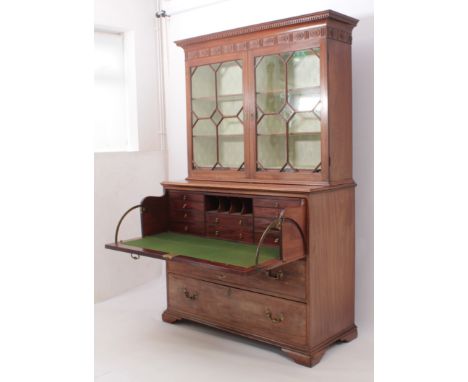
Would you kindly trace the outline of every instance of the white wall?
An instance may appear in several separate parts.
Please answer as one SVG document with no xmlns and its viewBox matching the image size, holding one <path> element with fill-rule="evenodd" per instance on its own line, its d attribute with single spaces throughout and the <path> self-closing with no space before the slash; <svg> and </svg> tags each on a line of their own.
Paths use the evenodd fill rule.
<svg viewBox="0 0 468 382">
<path fill-rule="evenodd" d="M 138 134 L 139 152 L 103 153 L 95 154 L 95 220 L 94 224 L 95 240 L 95 301 L 101 301 L 116 295 L 161 275 L 163 267 L 161 262 L 143 258 L 138 261 L 132 261 L 128 255 L 104 249 L 104 244 L 114 241 L 114 230 L 117 222 L 123 212 L 133 205 L 138 204 L 146 195 L 160 195 L 162 191 L 160 183 L 165 178 L 165 160 L 160 143 L 160 125 L 158 121 L 157 77 L 158 69 L 156 62 L 155 20 L 154 16 L 155 8 L 153 0 L 95 0 L 95 25 L 125 31 L 133 31 L 134 38 Z M 134 210 L 121 226 L 121 238 L 132 238 L 140 235 L 138 213 Z"/>
<path fill-rule="evenodd" d="M 169 66 L 167 84 L 167 123 L 169 158 L 169 177 L 174 180 L 182 179 L 187 175 L 186 160 L 185 94 L 184 59 L 183 50 L 175 46 L 173 41 L 199 35 L 328 9 L 332 9 L 361 20 L 353 33 L 353 100 L 354 178 L 358 184 L 356 191 L 356 321 L 358 325 L 373 326 L 373 320 L 373 0 L 367 0 L 318 0 L 314 1 L 306 0 L 275 1 L 270 0 L 229 0 L 213 5 L 174 15 L 168 19 L 169 47 Z M 199 0 L 172 0 L 163 2 L 163 8 L 170 13 L 208 2 Z"/>
</svg>

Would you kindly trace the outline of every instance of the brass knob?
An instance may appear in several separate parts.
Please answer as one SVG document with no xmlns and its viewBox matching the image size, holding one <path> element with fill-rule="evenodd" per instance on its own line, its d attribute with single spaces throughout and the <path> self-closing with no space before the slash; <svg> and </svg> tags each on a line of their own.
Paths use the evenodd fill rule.
<svg viewBox="0 0 468 382">
<path fill-rule="evenodd" d="M 277 280 L 282 280 L 284 276 L 284 275 L 283 271 L 279 270 L 278 272 L 274 273 L 271 271 L 268 272 L 267 275 L 270 278 Z"/>
<path fill-rule="evenodd" d="M 273 315 L 270 309 L 267 308 L 265 311 L 265 313 L 266 317 L 270 319 L 273 323 L 280 323 L 284 320 L 284 316 L 281 312 L 279 316 L 275 317 L 273 317 Z"/>
<path fill-rule="evenodd" d="M 215 223 L 218 224 L 220 220 L 218 219 L 220 218 L 215 218 Z"/>
<path fill-rule="evenodd" d="M 216 237 L 217 236 L 219 236 L 219 232 L 217 229 L 215 232 Z"/>
<path fill-rule="evenodd" d="M 224 279 L 227 277 L 223 274 L 218 274 L 216 277 L 219 279 Z"/>
<path fill-rule="evenodd" d="M 186 213 L 185 212 L 183 217 L 186 218 L 188 217 L 188 214 Z"/>
<path fill-rule="evenodd" d="M 188 208 L 187 207 L 187 203 L 184 203 L 182 207 L 184 209 Z"/>
<path fill-rule="evenodd" d="M 189 228 L 187 225 L 185 226 L 184 227 L 184 231 L 187 232 Z"/>
<path fill-rule="evenodd" d="M 275 244 L 279 243 L 279 238 L 275 238 L 274 241 Z"/>
<path fill-rule="evenodd" d="M 239 235 L 240 240 L 241 239 L 243 239 L 243 235 L 241 232 Z"/>
<path fill-rule="evenodd" d="M 198 297 L 198 293 L 197 292 L 191 293 L 185 288 L 184 289 L 184 293 L 185 297 L 189 299 L 194 300 Z"/>
<path fill-rule="evenodd" d="M 243 221 L 244 220 L 240 219 L 238 224 L 241 225 L 243 225 Z"/>
</svg>

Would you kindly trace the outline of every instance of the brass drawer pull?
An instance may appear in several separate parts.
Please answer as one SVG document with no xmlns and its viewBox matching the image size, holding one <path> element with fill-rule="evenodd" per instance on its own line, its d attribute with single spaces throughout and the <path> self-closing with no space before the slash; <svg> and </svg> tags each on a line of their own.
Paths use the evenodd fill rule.
<svg viewBox="0 0 468 382">
<path fill-rule="evenodd" d="M 278 208 L 279 206 L 279 202 L 275 202 L 275 208 Z"/>
<path fill-rule="evenodd" d="M 183 195 L 183 198 L 182 198 L 185 202 L 187 199 L 187 195 Z"/>
<path fill-rule="evenodd" d="M 274 241 L 275 244 L 279 243 L 279 238 L 275 238 Z"/>
<path fill-rule="evenodd" d="M 220 221 L 219 218 L 215 218 L 215 222 L 217 225 Z"/>
<path fill-rule="evenodd" d="M 273 323 L 281 323 L 284 319 L 284 317 L 282 313 L 277 317 L 273 317 L 273 315 L 271 311 L 267 308 L 265 311 L 265 313 L 266 317 L 270 319 Z"/>
<path fill-rule="evenodd" d="M 186 213 L 185 212 L 183 217 L 186 218 L 184 219 L 188 218 L 188 214 Z"/>
<path fill-rule="evenodd" d="M 239 225 L 243 225 L 243 221 L 241 218 L 239 221 Z"/>
<path fill-rule="evenodd" d="M 224 274 L 219 274 L 215 276 L 219 279 L 225 279 L 226 277 L 226 275 Z"/>
<path fill-rule="evenodd" d="M 215 232 L 216 237 L 217 236 L 219 236 L 219 232 L 217 229 Z"/>
<path fill-rule="evenodd" d="M 284 275 L 283 271 L 280 270 L 275 273 L 274 273 L 271 271 L 268 272 L 267 275 L 270 278 L 277 280 L 282 280 L 284 276 Z"/>
<path fill-rule="evenodd" d="M 243 235 L 241 232 L 239 235 L 240 240 L 241 239 L 243 239 Z"/>
<path fill-rule="evenodd" d="M 188 232 L 189 228 L 187 225 L 185 226 L 184 227 L 184 231 L 187 232 Z"/>
<path fill-rule="evenodd" d="M 197 292 L 191 293 L 185 288 L 184 289 L 184 294 L 187 299 L 193 300 L 197 299 L 198 295 L 198 293 Z"/>
<path fill-rule="evenodd" d="M 182 209 L 186 209 L 187 207 L 187 203 L 184 203 L 182 207 Z"/>
</svg>

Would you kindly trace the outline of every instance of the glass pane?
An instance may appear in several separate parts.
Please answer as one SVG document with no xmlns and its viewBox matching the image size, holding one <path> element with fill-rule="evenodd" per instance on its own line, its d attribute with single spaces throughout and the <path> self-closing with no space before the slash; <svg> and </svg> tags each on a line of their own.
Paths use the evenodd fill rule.
<svg viewBox="0 0 468 382">
<path fill-rule="evenodd" d="M 238 114 L 240 110 L 243 106 L 243 101 L 242 96 L 232 96 L 230 97 L 218 97 L 218 107 L 221 112 L 224 116 L 234 116 Z"/>
<path fill-rule="evenodd" d="M 289 162 L 297 169 L 305 169 L 312 170 L 321 162 L 321 144 L 319 135 L 289 135 Z"/>
<path fill-rule="evenodd" d="M 310 112 L 304 113 L 297 113 L 293 116 L 289 122 L 289 133 L 319 133 L 321 130 L 321 126 L 320 121 L 314 113 Z"/>
<path fill-rule="evenodd" d="M 198 98 L 215 97 L 215 73 L 210 65 L 198 66 L 192 76 L 192 99 Z"/>
<path fill-rule="evenodd" d="M 196 67 L 192 75 L 192 111 L 200 118 L 210 117 L 214 111 L 216 106 L 215 93 L 215 73 L 213 69 L 210 65 L 206 65 L 202 66 Z"/>
<path fill-rule="evenodd" d="M 244 161 L 244 141 L 242 135 L 219 135 L 219 161 L 223 167 L 238 168 Z"/>
<path fill-rule="evenodd" d="M 213 100 L 207 99 L 193 99 L 192 102 L 192 110 L 198 117 L 203 118 L 210 117 L 213 112 L 215 108 L 216 103 L 214 99 Z"/>
<path fill-rule="evenodd" d="M 193 159 L 197 167 L 212 167 L 216 162 L 216 126 L 209 120 L 199 120 L 194 127 L 192 131 L 193 135 Z"/>
<path fill-rule="evenodd" d="M 297 90 L 291 89 L 288 93 L 288 103 L 297 111 L 311 111 L 317 104 L 320 100 L 320 87 L 304 89 Z"/>
<path fill-rule="evenodd" d="M 216 136 L 193 136 L 193 159 L 196 166 L 201 167 L 213 167 L 216 162 Z"/>
<path fill-rule="evenodd" d="M 220 135 L 243 135 L 243 129 L 244 129 L 243 125 L 239 120 L 238 118 L 225 118 L 221 123 L 218 128 L 219 129 L 218 131 Z"/>
<path fill-rule="evenodd" d="M 320 61 L 317 55 L 311 50 L 295 51 L 287 63 L 288 69 L 288 89 L 295 89 L 309 87 L 315 87 L 320 86 Z"/>
<path fill-rule="evenodd" d="M 263 94 L 261 93 L 257 94 L 257 105 L 266 113 L 270 113 L 279 112 L 285 103 L 286 96 L 284 92 L 280 92 L 276 93 L 267 93 Z"/>
<path fill-rule="evenodd" d="M 193 136 L 216 136 L 216 128 L 212 121 L 208 120 L 199 120 L 193 128 L 192 131 Z"/>
<path fill-rule="evenodd" d="M 238 168 L 244 161 L 244 142 L 243 133 L 244 127 L 238 118 L 225 118 L 220 124 L 218 128 L 219 138 L 219 158 L 221 165 L 225 167 Z"/>
<path fill-rule="evenodd" d="M 227 95 L 242 94 L 242 68 L 234 60 L 229 62 L 224 62 L 219 68 L 216 73 L 217 79 L 217 84 L 218 96 Z"/>
<path fill-rule="evenodd" d="M 286 134 L 286 122 L 278 115 L 265 115 L 258 124 L 257 129 L 257 134 Z"/>
<path fill-rule="evenodd" d="M 272 169 L 281 169 L 286 162 L 286 139 L 285 135 L 264 135 L 260 136 L 257 136 L 257 149 L 258 147 L 257 159 L 261 166 L 265 168 Z"/>
<path fill-rule="evenodd" d="M 256 68 L 256 81 L 257 103 L 260 108 L 266 113 L 273 112 L 278 112 L 284 104 L 286 98 L 285 87 L 285 63 L 279 55 L 271 55 L 262 57 Z"/>
</svg>

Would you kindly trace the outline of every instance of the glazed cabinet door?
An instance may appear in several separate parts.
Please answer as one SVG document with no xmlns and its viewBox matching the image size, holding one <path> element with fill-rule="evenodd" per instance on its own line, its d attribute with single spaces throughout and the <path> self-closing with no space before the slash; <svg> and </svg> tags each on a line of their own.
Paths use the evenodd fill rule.
<svg viewBox="0 0 468 382">
<path fill-rule="evenodd" d="M 219 62 L 203 62 L 199 64 L 190 64 L 187 68 L 189 75 L 188 83 L 189 95 L 188 109 L 190 117 L 189 124 L 189 161 L 190 175 L 209 179 L 236 178 L 245 177 L 245 155 L 246 157 L 244 126 L 244 60 L 240 57 L 233 57 Z"/>
<path fill-rule="evenodd" d="M 322 95 L 321 50 L 319 46 L 297 50 L 263 52 L 254 54 L 254 62 L 255 110 L 254 137 L 255 177 L 262 179 L 320 180 L 326 149 L 322 140 Z"/>
</svg>

